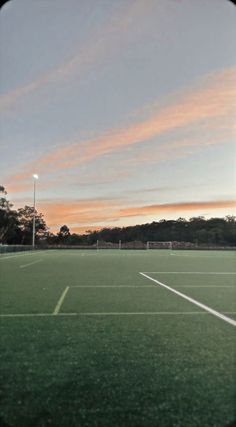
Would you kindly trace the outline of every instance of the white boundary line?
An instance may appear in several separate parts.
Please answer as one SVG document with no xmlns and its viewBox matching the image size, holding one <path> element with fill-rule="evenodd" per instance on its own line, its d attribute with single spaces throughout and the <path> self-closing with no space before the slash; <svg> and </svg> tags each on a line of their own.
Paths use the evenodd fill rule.
<svg viewBox="0 0 236 427">
<path fill-rule="evenodd" d="M 62 305 L 66 295 L 69 289 L 69 286 L 67 286 L 64 290 L 56 305 L 56 306 L 52 314 L 53 315 L 58 315 L 60 309 Z"/>
<path fill-rule="evenodd" d="M 236 326 L 236 321 L 220 313 L 204 304 L 203 304 L 184 294 L 178 291 L 151 277 L 144 273 L 140 272 L 141 275 L 152 281 L 165 288 L 183 298 L 196 305 L 204 310 L 208 311 L 208 312 L 217 317 L 234 326 Z"/>
<path fill-rule="evenodd" d="M 24 268 L 32 265 L 38 263 L 42 261 L 42 259 L 38 259 L 40 260 L 36 260 L 32 262 L 27 264 L 22 265 L 21 264 L 19 268 Z"/>
<path fill-rule="evenodd" d="M 236 272 L 200 272 L 194 271 L 196 272 L 177 271 L 173 271 L 169 272 L 165 271 L 146 271 L 142 273 L 157 274 L 191 274 L 216 275 L 236 275 Z"/>
<path fill-rule="evenodd" d="M 57 317 L 60 316 L 68 317 L 71 316 L 123 316 L 137 315 L 135 316 L 142 315 L 153 315 L 160 316 L 165 315 L 169 316 L 176 315 L 182 316 L 187 315 L 209 315 L 210 313 L 203 311 L 196 311 L 192 312 L 111 312 L 107 312 L 101 313 L 103 312 L 89 312 L 73 313 L 75 312 L 67 313 L 57 313 Z M 15 313 L 11 314 L 0 314 L 0 319 L 7 318 L 22 318 L 43 317 L 55 317 L 54 313 L 24 313 L 18 314 Z M 226 314 L 236 314 L 236 312 L 223 312 Z"/>
</svg>

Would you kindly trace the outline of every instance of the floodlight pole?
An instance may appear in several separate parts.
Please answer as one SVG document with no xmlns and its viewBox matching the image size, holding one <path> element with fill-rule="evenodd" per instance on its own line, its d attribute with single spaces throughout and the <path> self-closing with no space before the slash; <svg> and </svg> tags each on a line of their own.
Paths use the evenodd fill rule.
<svg viewBox="0 0 236 427">
<path fill-rule="evenodd" d="M 38 175 L 36 174 L 33 175 L 34 180 L 33 195 L 33 222 L 32 239 L 32 248 L 34 251 L 35 247 L 35 217 L 36 211 L 35 207 L 36 193 L 36 180 L 38 179 Z"/>
</svg>

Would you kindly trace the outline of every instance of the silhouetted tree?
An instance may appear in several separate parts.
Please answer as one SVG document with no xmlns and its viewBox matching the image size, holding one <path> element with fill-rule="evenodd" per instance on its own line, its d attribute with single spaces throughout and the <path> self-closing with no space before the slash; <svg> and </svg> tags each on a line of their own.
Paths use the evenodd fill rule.
<svg viewBox="0 0 236 427">
<path fill-rule="evenodd" d="M 202 216 L 197 217 L 193 217 L 188 220 L 181 218 L 174 220 L 167 220 L 163 219 L 157 222 L 120 228 L 105 228 L 99 231 L 89 231 L 88 235 L 80 236 L 80 241 L 82 240 L 88 244 L 94 244 L 98 240 L 116 243 L 120 240 L 123 242 L 136 241 L 144 242 L 148 241 L 174 241 L 195 243 L 213 245 L 227 245 L 232 246 L 236 245 L 236 217 L 232 216 L 228 216 L 225 218 L 212 218 L 207 220 Z M 74 237 L 74 243 L 76 240 Z"/>
<path fill-rule="evenodd" d="M 18 219 L 19 223 L 19 227 L 21 231 L 21 244 L 31 244 L 32 240 L 33 219 L 34 213 L 34 208 L 30 206 L 26 206 L 23 208 L 18 209 L 17 214 Z M 36 211 L 35 214 L 35 239 L 36 243 L 41 239 L 46 237 L 47 235 L 47 231 L 48 229 L 43 217 L 43 214 Z"/>
<path fill-rule="evenodd" d="M 57 239 L 59 243 L 69 243 L 67 242 L 70 235 L 70 231 L 67 225 L 64 225 L 60 227 L 60 230 L 58 234 L 57 235 Z"/>
<path fill-rule="evenodd" d="M 6 197 L 7 193 L 4 187 L 5 186 L 0 185 L 0 243 L 9 243 L 9 240 L 13 239 L 19 229 L 18 228 L 18 222 L 17 215 L 16 211 L 12 210 L 13 204 L 8 201 Z"/>
</svg>

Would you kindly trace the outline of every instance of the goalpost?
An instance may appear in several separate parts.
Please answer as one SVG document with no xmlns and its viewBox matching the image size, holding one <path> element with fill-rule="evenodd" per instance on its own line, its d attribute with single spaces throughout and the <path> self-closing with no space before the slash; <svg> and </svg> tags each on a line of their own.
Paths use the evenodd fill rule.
<svg viewBox="0 0 236 427">
<path fill-rule="evenodd" d="M 172 241 L 147 241 L 146 249 L 168 249 L 172 250 Z"/>
</svg>

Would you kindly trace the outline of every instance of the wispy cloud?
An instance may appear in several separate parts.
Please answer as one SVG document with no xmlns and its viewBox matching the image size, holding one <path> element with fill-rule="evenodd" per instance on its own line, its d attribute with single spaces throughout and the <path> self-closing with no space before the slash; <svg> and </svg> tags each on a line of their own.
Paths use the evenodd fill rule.
<svg viewBox="0 0 236 427">
<path fill-rule="evenodd" d="M 144 216 L 156 214 L 172 212 L 175 213 L 186 211 L 195 211 L 205 209 L 209 209 L 236 208 L 236 200 L 226 200 L 224 201 L 207 201 L 191 202 L 171 203 L 151 205 L 127 208 L 120 210 L 120 217 L 125 218 L 123 217 Z"/>
<path fill-rule="evenodd" d="M 66 185 L 70 187 L 70 189 L 83 188 L 87 188 L 92 187 L 93 189 L 119 181 L 129 177 L 130 173 L 129 169 L 116 170 L 112 167 L 103 169 L 98 172 L 97 170 L 86 170 L 79 174 L 77 173 L 72 173 L 68 174 L 64 171 L 49 179 L 45 176 L 40 176 L 40 180 L 38 183 L 38 190 L 41 192 L 55 188 L 59 189 Z M 26 172 L 21 175 L 21 174 L 16 178 L 12 177 L 8 180 L 4 180 L 4 184 L 7 188 L 7 191 L 9 195 L 16 193 L 19 195 L 18 200 L 21 196 L 21 193 L 32 193 L 32 179 L 29 180 L 31 172 Z M 35 170 L 38 171 L 38 169 L 35 165 Z"/>
<path fill-rule="evenodd" d="M 54 227 L 62 225 L 65 223 L 70 225 L 71 223 L 84 224 L 105 222 L 108 217 L 110 221 L 116 221 L 115 216 L 113 219 L 113 212 L 118 210 L 123 204 L 122 200 L 109 198 L 101 199 L 86 199 L 77 201 L 71 200 L 40 201 L 38 208 L 40 211 L 44 212 L 45 216 L 50 227 Z"/>
<path fill-rule="evenodd" d="M 178 190 L 179 191 L 182 189 L 186 189 L 193 188 L 193 185 L 183 185 L 179 184 L 181 185 L 167 186 L 163 186 L 148 188 L 144 188 L 142 187 L 138 189 L 127 190 L 123 193 L 126 194 L 135 194 L 142 195 L 148 193 L 154 193 L 156 194 L 165 192 L 176 191 Z M 195 184 L 194 187 L 201 185 L 202 184 Z"/>
<path fill-rule="evenodd" d="M 86 40 L 83 45 L 79 47 L 78 51 L 71 59 L 67 60 L 59 66 L 50 70 L 36 79 L 1 96 L 0 97 L 0 112 L 4 111 L 10 108 L 19 100 L 20 100 L 44 87 L 60 83 L 76 75 L 77 84 L 86 73 L 97 65 L 108 56 L 115 53 L 123 44 L 127 43 L 128 39 L 133 37 L 133 33 L 139 28 L 138 23 L 150 10 L 142 0 L 137 0 L 128 3 L 123 7 L 114 7 L 113 13 L 109 17 L 109 21 L 105 24 L 103 23 L 102 27 Z"/>
<path fill-rule="evenodd" d="M 29 164 L 24 166 L 24 171 L 17 174 L 9 178 L 9 184 L 15 180 L 23 181 L 29 177 L 35 170 L 42 174 L 55 172 L 61 170 L 65 170 L 73 168 L 80 164 L 86 163 L 104 155 L 126 149 L 172 131 L 180 129 L 184 129 L 189 126 L 198 124 L 203 126 L 203 137 L 200 139 L 192 138 L 161 144 L 157 148 L 160 160 L 168 158 L 169 154 L 184 155 L 187 151 L 188 147 L 200 147 L 211 144 L 216 144 L 223 141 L 222 132 L 229 137 L 229 130 L 234 121 L 236 108 L 235 104 L 236 94 L 236 66 L 211 75 L 206 76 L 199 84 L 173 97 L 173 99 L 168 98 L 169 104 L 164 106 L 150 116 L 143 120 L 122 128 L 112 129 L 102 136 L 91 140 L 79 142 L 68 142 L 63 146 Z M 214 134 L 204 137 L 204 127 L 212 127 L 214 122 Z M 220 137 L 217 137 L 217 126 L 221 130 Z M 176 150 L 182 147 L 182 154 Z M 222 128 L 222 123 L 226 124 Z"/>
<path fill-rule="evenodd" d="M 94 140 L 80 143 L 76 143 L 58 150 L 42 160 L 42 164 L 46 165 L 50 161 L 56 162 L 56 167 L 63 168 L 73 167 L 80 163 L 86 162 L 105 154 L 142 142 L 170 131 L 203 121 L 206 122 L 212 119 L 229 119 L 229 116 L 235 115 L 236 79 L 236 68 L 232 68 L 212 76 L 208 76 L 200 87 L 194 87 L 193 89 L 180 94 L 179 97 L 174 97 L 170 104 L 164 107 L 144 120 L 124 128 L 110 130 L 107 134 Z M 197 143 L 190 140 L 189 140 L 189 146 Z M 215 136 L 211 142 L 208 138 L 207 143 L 214 143 Z M 185 141 L 184 146 L 188 145 Z M 197 142 L 201 145 L 201 141 Z"/>
<path fill-rule="evenodd" d="M 217 124 L 215 121 L 215 126 L 214 133 L 210 135 L 206 135 L 200 124 L 197 132 L 192 128 L 192 134 L 188 137 L 184 136 L 182 137 L 170 137 L 168 143 L 164 142 L 157 144 L 152 144 L 151 149 L 146 149 L 143 145 L 138 147 L 135 152 L 128 155 L 124 161 L 125 165 L 136 169 L 141 164 L 147 164 L 158 163 L 175 159 L 184 158 L 197 153 L 198 151 L 210 146 L 214 146 L 218 144 L 226 144 L 234 143 L 234 135 L 230 128 L 225 129 L 224 132 L 216 132 L 218 122 Z"/>
</svg>

